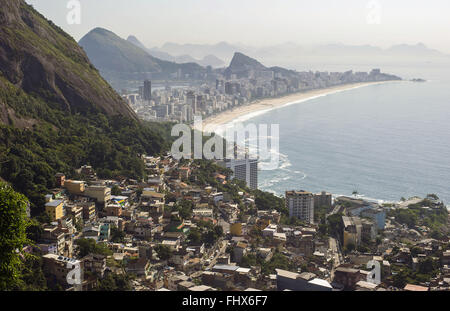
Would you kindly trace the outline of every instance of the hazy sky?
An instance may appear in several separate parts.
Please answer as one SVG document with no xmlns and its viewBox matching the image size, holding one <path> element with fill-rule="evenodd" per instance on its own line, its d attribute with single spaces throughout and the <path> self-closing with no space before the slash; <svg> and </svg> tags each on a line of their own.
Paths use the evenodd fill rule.
<svg viewBox="0 0 450 311">
<path fill-rule="evenodd" d="M 125 38 L 132 33 L 149 47 L 159 46 L 166 42 L 189 43 L 216 43 L 222 41 L 260 46 L 282 43 L 289 41 L 305 45 L 321 43 L 368 44 L 384 47 L 400 43 L 414 44 L 421 42 L 432 48 L 450 53 L 450 1 L 446 0 L 274 0 L 78 0 L 81 5 L 81 24 L 68 25 L 67 18 L 69 0 L 25 0 L 78 40 L 94 27 L 106 28 Z"/>
</svg>

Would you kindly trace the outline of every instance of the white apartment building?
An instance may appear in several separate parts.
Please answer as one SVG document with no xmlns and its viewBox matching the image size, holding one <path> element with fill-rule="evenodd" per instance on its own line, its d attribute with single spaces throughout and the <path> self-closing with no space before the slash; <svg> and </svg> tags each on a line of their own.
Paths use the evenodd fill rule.
<svg viewBox="0 0 450 311">
<path fill-rule="evenodd" d="M 303 221 L 313 224 L 314 222 L 314 196 L 311 192 L 303 191 L 305 190 L 296 191 L 286 191 L 286 206 L 289 211 L 290 217 L 295 217 Z"/>
<path fill-rule="evenodd" d="M 231 169 L 233 172 L 233 178 L 246 182 L 247 186 L 252 189 L 258 189 L 258 159 L 245 158 L 243 159 L 227 159 L 224 161 L 218 163 L 222 166 Z"/>
</svg>

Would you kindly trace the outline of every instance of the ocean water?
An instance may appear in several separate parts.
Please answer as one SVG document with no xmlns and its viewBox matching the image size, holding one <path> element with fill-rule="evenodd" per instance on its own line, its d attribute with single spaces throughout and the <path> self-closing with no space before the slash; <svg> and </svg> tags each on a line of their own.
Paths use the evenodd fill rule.
<svg viewBox="0 0 450 311">
<path fill-rule="evenodd" d="M 259 170 L 259 188 L 281 195 L 287 190 L 300 189 L 316 192 L 324 190 L 331 192 L 335 195 L 350 195 L 356 190 L 363 198 L 386 201 L 398 201 L 401 197 L 424 196 L 429 193 L 436 193 L 446 204 L 450 203 L 450 67 L 441 66 L 431 68 L 425 66 L 418 68 L 394 68 L 384 71 L 397 74 L 405 78 L 419 77 L 429 79 L 426 83 L 402 82 L 368 86 L 337 93 L 263 112 L 247 117 L 243 116 L 244 123 L 267 124 L 280 124 L 280 166 L 274 170 Z"/>
</svg>

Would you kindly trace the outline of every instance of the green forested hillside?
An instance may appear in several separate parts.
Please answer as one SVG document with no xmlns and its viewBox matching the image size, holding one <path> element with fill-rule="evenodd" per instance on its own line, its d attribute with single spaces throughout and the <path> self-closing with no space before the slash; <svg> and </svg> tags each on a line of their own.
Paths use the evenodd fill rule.
<svg viewBox="0 0 450 311">
<path fill-rule="evenodd" d="M 62 171 L 70 177 L 82 164 L 89 164 L 95 167 L 101 177 L 120 176 L 142 178 L 144 173 L 142 161 L 138 158 L 142 153 L 157 154 L 168 148 L 169 143 L 162 135 L 168 131 L 163 125 L 138 122 L 136 115 L 100 75 L 82 50 L 72 38 L 21 0 L 2 0 L 2 6 L 0 10 L 0 176 L 29 198 L 32 204 L 32 214 L 38 214 L 43 208 L 43 195 L 54 186 L 54 174 Z"/>
<path fill-rule="evenodd" d="M 1 101 L 7 102 L 11 106 L 17 105 L 16 114 L 9 118 L 8 123 L 0 124 L 0 176 L 14 185 L 17 190 L 25 194 L 38 208 L 43 206 L 43 194 L 49 189 L 53 187 L 54 175 L 58 170 L 69 175 L 73 174 L 74 170 L 84 164 L 91 164 L 97 169 L 100 176 L 109 177 L 119 175 L 137 178 L 143 178 L 143 163 L 137 156 L 144 153 L 156 154 L 168 148 L 168 141 L 163 138 L 161 134 L 166 131 L 163 125 L 147 124 L 119 115 L 113 116 L 108 116 L 100 112 L 85 115 L 79 114 L 68 114 L 63 111 L 51 108 L 38 98 L 33 97 L 18 89 L 14 90 L 16 94 L 6 93 L 4 88 L 0 88 Z M 14 124 L 22 122 L 23 118 L 33 120 L 33 125 L 29 127 L 24 127 Z M 22 117 L 16 119 L 18 114 Z"/>
</svg>

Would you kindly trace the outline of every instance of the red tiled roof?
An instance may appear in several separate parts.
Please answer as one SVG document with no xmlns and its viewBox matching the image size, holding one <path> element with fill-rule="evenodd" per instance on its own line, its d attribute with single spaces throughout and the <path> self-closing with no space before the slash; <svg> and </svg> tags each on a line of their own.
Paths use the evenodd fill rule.
<svg viewBox="0 0 450 311">
<path fill-rule="evenodd" d="M 409 291 L 428 291 L 428 288 L 426 287 L 410 284 L 407 284 L 404 288 L 404 290 Z"/>
</svg>

